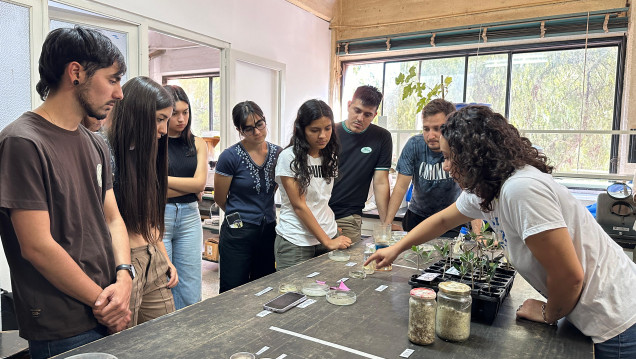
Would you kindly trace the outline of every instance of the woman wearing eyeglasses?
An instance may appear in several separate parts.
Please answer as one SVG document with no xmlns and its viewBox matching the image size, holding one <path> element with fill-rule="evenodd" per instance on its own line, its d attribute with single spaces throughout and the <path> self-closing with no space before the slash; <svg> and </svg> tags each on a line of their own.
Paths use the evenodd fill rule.
<svg viewBox="0 0 636 359">
<path fill-rule="evenodd" d="M 169 139 L 168 152 L 169 156 L 168 199 L 165 212 L 165 229 L 163 240 L 170 259 L 176 267 L 179 274 L 179 284 L 172 289 L 176 310 L 201 301 L 201 258 L 202 230 L 198 204 L 198 194 L 204 190 L 207 177 L 207 144 L 199 137 L 195 137 L 191 131 L 191 108 L 189 100 L 184 90 L 178 86 L 167 85 L 163 87 L 173 96 L 175 103 L 174 109 L 168 125 L 168 135 Z"/>
<path fill-rule="evenodd" d="M 221 264 L 219 293 L 224 292 L 251 281 L 275 272 L 274 249 L 276 218 L 274 202 L 274 195 L 277 187 L 274 178 L 274 171 L 281 147 L 266 141 L 267 131 L 266 120 L 260 107 L 252 101 L 244 101 L 234 107 L 232 113 L 233 123 L 242 138 L 239 142 L 223 151 L 219 157 L 215 171 L 215 184 L 214 199 L 218 206 L 226 212 L 220 231 L 219 251 Z"/>
</svg>

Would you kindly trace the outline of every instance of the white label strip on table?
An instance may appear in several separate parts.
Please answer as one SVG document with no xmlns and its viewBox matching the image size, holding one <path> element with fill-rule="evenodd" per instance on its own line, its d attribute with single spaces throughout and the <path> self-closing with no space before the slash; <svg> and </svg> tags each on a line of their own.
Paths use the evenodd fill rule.
<svg viewBox="0 0 636 359">
<path fill-rule="evenodd" d="M 318 272 L 314 272 L 306 276 L 308 278 L 314 277 L 318 275 L 319 274 L 321 273 Z"/>
<path fill-rule="evenodd" d="M 272 312 L 268 310 L 264 310 L 260 312 L 257 315 L 257 317 L 263 317 L 272 313 Z"/>
<path fill-rule="evenodd" d="M 347 281 L 349 278 L 350 277 L 344 277 L 339 280 L 336 282 L 338 283 Z"/>
<path fill-rule="evenodd" d="M 283 359 L 287 357 L 287 356 L 286 354 L 282 354 L 275 359 Z"/>
<path fill-rule="evenodd" d="M 308 299 L 296 306 L 300 308 L 305 308 L 312 304 L 316 302 L 316 300 L 312 299 Z"/>
<path fill-rule="evenodd" d="M 400 355 L 400 357 L 407 358 L 411 357 L 409 356 L 415 351 L 412 349 L 405 349 Z"/>
<path fill-rule="evenodd" d="M 266 288 L 255 294 L 255 296 L 261 296 L 261 295 L 270 291 L 274 288 L 271 287 L 266 287 Z"/>
<path fill-rule="evenodd" d="M 396 264 L 392 264 L 393 267 L 399 267 L 408 269 L 417 270 L 418 270 L 417 268 L 413 267 L 407 266 Z"/>
<path fill-rule="evenodd" d="M 259 350 L 259 351 L 255 353 L 255 355 L 259 355 L 263 353 L 269 349 L 271 347 L 267 346 L 264 346 L 264 347 Z"/>
<path fill-rule="evenodd" d="M 358 355 L 362 357 L 373 359 L 386 359 L 381 357 L 364 352 L 337 344 L 333 343 L 320 339 L 312 337 L 280 328 L 272 326 L 270 326 L 269 329 L 282 333 L 286 334 L 300 338 L 310 341 L 328 346 L 348 352 Z"/>
<path fill-rule="evenodd" d="M 350 267 L 354 266 L 358 263 L 354 262 L 349 262 L 345 264 L 347 265 L 345 266 Z"/>
<path fill-rule="evenodd" d="M 376 291 L 381 292 L 385 290 L 385 289 L 389 287 L 385 285 L 381 285 L 375 289 Z"/>
<path fill-rule="evenodd" d="M 454 275 L 460 275 L 459 271 L 454 267 L 449 268 L 445 273 L 447 274 Z"/>
</svg>

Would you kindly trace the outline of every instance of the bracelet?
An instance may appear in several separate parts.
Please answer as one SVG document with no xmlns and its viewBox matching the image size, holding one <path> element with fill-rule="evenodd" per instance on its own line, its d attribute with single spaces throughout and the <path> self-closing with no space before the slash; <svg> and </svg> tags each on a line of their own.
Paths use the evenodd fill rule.
<svg viewBox="0 0 636 359">
<path fill-rule="evenodd" d="M 551 323 L 547 321 L 546 316 L 545 310 L 546 306 L 546 303 L 545 303 L 541 305 L 542 312 L 542 316 L 544 323 L 549 325 L 553 326 L 557 325 L 557 321 Z"/>
</svg>

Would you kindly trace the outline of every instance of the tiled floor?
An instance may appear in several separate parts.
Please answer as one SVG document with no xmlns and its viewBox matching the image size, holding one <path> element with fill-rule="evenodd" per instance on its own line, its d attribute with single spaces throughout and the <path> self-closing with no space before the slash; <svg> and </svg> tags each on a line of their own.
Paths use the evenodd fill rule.
<svg viewBox="0 0 636 359">
<path fill-rule="evenodd" d="M 202 260 L 202 299 L 204 300 L 218 295 L 219 291 L 219 267 L 218 263 L 212 262 L 206 260 Z"/>
</svg>

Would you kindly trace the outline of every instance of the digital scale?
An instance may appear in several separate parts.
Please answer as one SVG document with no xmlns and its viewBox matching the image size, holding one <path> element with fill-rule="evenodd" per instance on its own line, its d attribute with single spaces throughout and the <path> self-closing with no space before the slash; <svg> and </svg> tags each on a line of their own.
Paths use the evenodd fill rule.
<svg viewBox="0 0 636 359">
<path fill-rule="evenodd" d="M 636 230 L 634 227 L 636 220 L 636 215 L 634 212 L 636 208 L 636 204 L 634 201 L 631 188 L 623 183 L 616 183 L 609 186 L 607 192 L 598 194 L 596 218 L 598 223 L 612 239 L 614 239 L 622 248 L 634 249 L 636 246 Z"/>
</svg>

